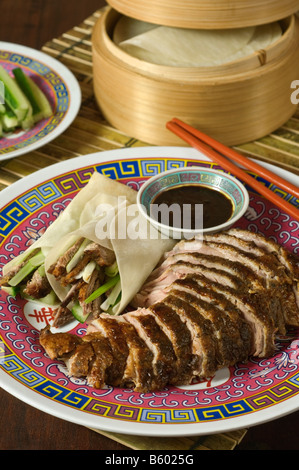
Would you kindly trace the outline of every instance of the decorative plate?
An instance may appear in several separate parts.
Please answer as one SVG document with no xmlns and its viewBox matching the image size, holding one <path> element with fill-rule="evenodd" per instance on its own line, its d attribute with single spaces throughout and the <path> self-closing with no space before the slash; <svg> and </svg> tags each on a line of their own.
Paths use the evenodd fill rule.
<svg viewBox="0 0 299 470">
<path fill-rule="evenodd" d="M 0 42 L 0 65 L 8 71 L 18 66 L 37 83 L 46 95 L 53 109 L 53 114 L 49 119 L 44 119 L 36 124 L 33 128 L 27 131 L 17 130 L 15 132 L 0 138 L 0 160 L 9 159 L 36 149 L 50 142 L 64 131 L 71 123 L 77 114 L 81 103 L 81 91 L 77 80 L 69 69 L 52 57 L 40 51 L 16 44 L 4 42 Z"/>
<path fill-rule="evenodd" d="M 130 390 L 110 387 L 98 391 L 88 386 L 85 381 L 69 377 L 65 368 L 61 363 L 49 360 L 39 344 L 39 330 L 51 321 L 51 309 L 7 295 L 0 291 L 0 332 L 2 338 L 0 356 L 0 385 L 10 393 L 27 403 L 57 417 L 92 428 L 129 434 L 155 436 L 201 435 L 222 432 L 251 426 L 280 417 L 299 408 L 299 331 L 290 331 L 288 335 L 277 339 L 275 356 L 261 360 L 253 358 L 246 364 L 240 363 L 233 367 L 221 370 L 207 381 L 183 387 L 172 387 L 153 393 L 135 393 Z M 94 171 L 98 171 L 138 190 L 145 180 L 158 172 L 177 167 L 196 165 L 220 169 L 192 148 L 145 147 L 141 148 L 115 150 L 93 154 L 65 161 L 34 173 L 9 187 L 1 192 L 0 225 L 0 267 L 39 238 L 49 225 L 87 182 Z M 299 253 L 299 223 L 250 190 L 250 207 L 244 217 L 238 222 L 238 226 L 261 232 L 277 241 L 292 252 Z M 296 177 L 290 173 L 271 166 L 264 165 L 296 184 Z M 74 323 L 67 330 L 82 336 L 85 331 L 84 325 Z M 267 185 L 298 206 L 299 202 L 265 181 Z"/>
</svg>

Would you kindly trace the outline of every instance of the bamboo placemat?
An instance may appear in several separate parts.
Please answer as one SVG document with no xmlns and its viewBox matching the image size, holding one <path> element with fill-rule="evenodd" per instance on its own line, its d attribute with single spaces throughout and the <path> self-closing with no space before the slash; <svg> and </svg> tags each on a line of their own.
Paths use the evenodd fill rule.
<svg viewBox="0 0 299 470">
<path fill-rule="evenodd" d="M 44 45 L 42 50 L 57 59 L 70 68 L 79 81 L 82 93 L 82 104 L 78 115 L 70 127 L 60 136 L 50 143 L 39 149 L 10 160 L 5 160 L 0 163 L 0 190 L 25 176 L 49 165 L 81 155 L 86 155 L 94 152 L 126 147 L 148 146 L 146 142 L 139 141 L 111 127 L 104 119 L 99 110 L 94 98 L 92 82 L 92 68 L 91 35 L 93 27 L 95 23 L 104 10 L 100 9 L 88 18 L 84 22 Z M 100 431 L 94 429 L 94 431 L 104 435 L 132 449 L 138 450 L 232 450 L 240 443 L 248 430 L 244 429 L 231 432 L 205 436 L 169 438 L 141 437 Z M 299 110 L 285 125 L 272 134 L 261 139 L 238 147 L 240 152 L 263 161 L 276 164 L 299 175 Z"/>
</svg>

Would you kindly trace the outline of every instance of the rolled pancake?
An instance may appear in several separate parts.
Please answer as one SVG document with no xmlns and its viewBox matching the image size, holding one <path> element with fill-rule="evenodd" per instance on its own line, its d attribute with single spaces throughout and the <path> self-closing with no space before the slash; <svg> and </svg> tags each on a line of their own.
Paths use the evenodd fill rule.
<svg viewBox="0 0 299 470">
<path fill-rule="evenodd" d="M 121 286 L 121 300 L 114 311 L 116 315 L 122 312 L 139 290 L 159 261 L 164 253 L 174 246 L 175 241 L 165 237 L 153 227 L 149 223 L 140 213 L 135 201 L 137 193 L 131 189 L 128 193 L 128 198 L 118 186 L 114 186 L 114 196 L 104 193 L 90 200 L 83 209 L 80 219 L 81 223 L 78 229 L 60 239 L 59 243 L 55 244 L 46 257 L 45 264 L 46 271 L 54 264 L 63 253 L 82 237 L 114 251 L 119 270 Z M 48 274 L 48 279 L 59 300 L 64 300 L 71 286 L 64 287 L 52 274 Z M 107 216 L 109 207 L 112 212 Z M 116 198 L 116 194 L 121 195 Z"/>
<path fill-rule="evenodd" d="M 82 225 L 86 223 L 86 218 L 82 217 L 82 213 L 87 217 L 87 208 L 93 206 L 104 197 L 106 198 L 110 197 L 110 203 L 117 203 L 117 196 L 125 196 L 130 203 L 134 203 L 136 199 L 136 193 L 133 189 L 114 180 L 112 180 L 97 172 L 94 172 L 86 186 L 79 191 L 63 212 L 61 212 L 55 221 L 51 223 L 43 235 L 38 239 L 24 252 L 12 260 L 3 267 L 3 276 L 14 266 L 18 264 L 34 250 L 40 247 L 45 257 L 51 249 L 58 244 L 61 239 L 66 235 L 72 233 Z"/>
</svg>

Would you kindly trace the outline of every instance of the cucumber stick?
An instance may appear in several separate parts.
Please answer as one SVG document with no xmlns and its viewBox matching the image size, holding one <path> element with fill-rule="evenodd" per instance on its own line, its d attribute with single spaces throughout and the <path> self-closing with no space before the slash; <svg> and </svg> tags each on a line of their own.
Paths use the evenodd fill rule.
<svg viewBox="0 0 299 470">
<path fill-rule="evenodd" d="M 44 256 L 41 251 L 27 261 L 8 282 L 10 286 L 14 287 L 18 285 L 30 274 L 43 264 L 44 260 Z"/>
<path fill-rule="evenodd" d="M 30 85 L 29 80 L 28 82 L 28 77 L 26 76 L 21 68 L 14 68 L 13 71 L 14 76 L 17 83 L 20 88 L 29 101 L 32 107 L 32 111 L 33 115 L 40 113 L 40 109 Z"/>
<path fill-rule="evenodd" d="M 41 249 L 38 253 L 29 259 L 30 263 L 35 267 L 40 266 L 44 263 L 45 257 Z"/>
<path fill-rule="evenodd" d="M 121 285 L 121 281 L 119 280 L 115 286 L 113 288 L 111 292 L 106 299 L 100 306 L 103 311 L 108 311 L 110 307 L 113 307 L 120 299 L 122 287 Z"/>
<path fill-rule="evenodd" d="M 84 323 L 87 319 L 89 315 L 90 312 L 86 313 L 87 312 L 83 312 L 83 309 L 79 303 L 80 302 L 77 302 L 72 306 L 71 311 L 76 320 L 77 320 L 81 323 Z"/>
<path fill-rule="evenodd" d="M 1 121 L 3 129 L 5 132 L 9 132 L 14 130 L 18 125 L 19 121 L 14 112 L 6 105 L 4 105 L 5 112 L 2 114 L 0 116 Z"/>
<path fill-rule="evenodd" d="M 32 108 L 28 100 L 16 82 L 2 66 L 0 66 L 0 79 L 4 85 L 4 91 L 5 95 L 4 98 L 7 105 L 14 113 L 20 122 L 23 122 L 25 119 L 28 120 L 32 114 Z"/>
<path fill-rule="evenodd" d="M 14 296 L 12 297 L 16 297 L 19 292 L 19 287 L 15 286 L 14 287 L 10 286 L 11 287 L 6 286 L 2 286 L 1 289 L 9 295 Z"/>
<path fill-rule="evenodd" d="M 114 287 L 120 280 L 120 276 L 118 273 L 115 277 L 111 278 L 97 289 L 86 299 L 85 298 L 85 303 L 87 303 L 87 304 L 91 302 L 105 293 L 110 289 Z"/>
<path fill-rule="evenodd" d="M 52 114 L 52 109 L 47 97 L 43 92 L 32 79 L 33 78 L 26 76 L 21 68 L 17 67 L 18 68 L 13 69 L 13 73 L 17 82 L 19 86 L 30 102 L 32 109 L 33 118 L 34 122 L 38 122 L 42 119 L 50 117 Z"/>
<path fill-rule="evenodd" d="M 0 138 L 3 134 L 2 130 L 5 132 L 12 132 L 18 127 L 28 130 L 36 123 L 45 118 L 49 118 L 53 113 L 51 105 L 46 96 L 32 78 L 26 75 L 21 68 L 18 67 L 12 70 L 13 78 L 4 68 L 0 66 L 0 79 L 3 83 L 4 97 L 0 90 L 0 97 L 6 104 L 0 104 Z"/>
<path fill-rule="evenodd" d="M 105 270 L 105 274 L 109 277 L 113 277 L 118 274 L 119 271 L 117 261 L 116 261 L 111 265 L 106 267 Z"/>
<path fill-rule="evenodd" d="M 51 106 L 47 98 L 43 92 L 29 76 L 25 75 L 21 68 L 16 68 L 12 70 L 18 84 L 29 101 L 32 107 L 33 118 L 34 122 L 37 122 L 44 118 L 48 118 L 52 115 L 52 111 Z"/>
<path fill-rule="evenodd" d="M 29 260 L 8 282 L 8 283 L 11 287 L 15 287 L 21 283 L 24 279 L 36 269 L 36 265 L 35 267 Z"/>
</svg>

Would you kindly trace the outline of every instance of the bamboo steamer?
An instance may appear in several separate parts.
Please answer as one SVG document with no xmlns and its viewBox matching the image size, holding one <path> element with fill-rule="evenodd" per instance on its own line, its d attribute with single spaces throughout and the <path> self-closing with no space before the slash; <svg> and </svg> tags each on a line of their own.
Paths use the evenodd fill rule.
<svg viewBox="0 0 299 470">
<path fill-rule="evenodd" d="M 191 28 L 215 29 L 236 28 L 269 23 L 285 18 L 299 10 L 299 0 L 185 0 L 108 0 L 108 3 L 117 11 L 125 15 L 141 20 L 161 25 Z"/>
<path fill-rule="evenodd" d="M 291 83 L 299 77 L 299 19 L 293 15 L 281 21 L 284 32 L 281 38 L 265 50 L 234 62 L 216 67 L 191 67 L 185 68 L 156 65 L 134 58 L 119 48 L 111 39 L 115 25 L 120 17 L 120 13 L 109 7 L 103 16 L 99 18 L 94 28 L 92 40 L 94 75 L 94 90 L 97 102 L 105 118 L 117 129 L 137 139 L 153 145 L 185 145 L 181 140 L 165 128 L 166 122 L 174 117 L 178 117 L 227 145 L 236 145 L 257 139 L 270 133 L 285 123 L 296 112 L 296 107 L 291 101 Z"/>
</svg>

